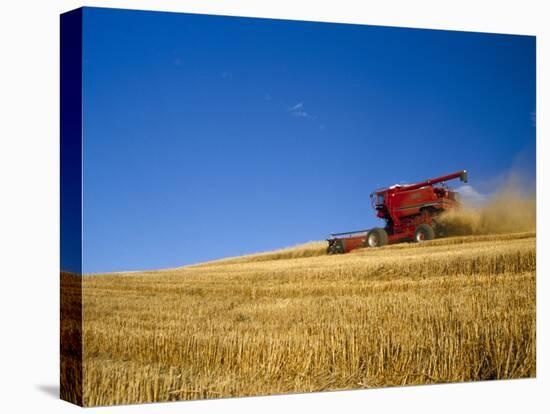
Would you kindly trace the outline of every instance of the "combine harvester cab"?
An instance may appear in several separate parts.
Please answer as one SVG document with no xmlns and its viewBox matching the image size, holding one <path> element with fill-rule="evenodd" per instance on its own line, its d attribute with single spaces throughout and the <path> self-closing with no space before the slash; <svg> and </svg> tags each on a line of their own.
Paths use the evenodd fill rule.
<svg viewBox="0 0 550 414">
<path fill-rule="evenodd" d="M 331 234 L 328 240 L 328 254 L 346 253 L 352 250 L 362 247 L 379 247 L 389 244 L 408 241 L 420 242 L 444 235 L 444 228 L 437 221 L 437 216 L 445 210 L 460 207 L 459 194 L 447 187 L 446 182 L 458 178 L 464 183 L 468 182 L 467 170 L 463 170 L 451 174 L 408 185 L 396 185 L 375 191 L 370 195 L 372 205 L 377 217 L 385 221 L 385 227 L 348 232 Z"/>
</svg>

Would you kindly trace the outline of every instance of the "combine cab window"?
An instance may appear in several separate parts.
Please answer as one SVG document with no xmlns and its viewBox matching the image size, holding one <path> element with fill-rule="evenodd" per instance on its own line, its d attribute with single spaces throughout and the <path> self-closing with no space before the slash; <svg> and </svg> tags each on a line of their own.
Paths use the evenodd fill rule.
<svg viewBox="0 0 550 414">
<path fill-rule="evenodd" d="M 377 206 L 381 206 L 384 205 L 384 194 L 377 194 L 376 199 L 376 204 Z"/>
</svg>

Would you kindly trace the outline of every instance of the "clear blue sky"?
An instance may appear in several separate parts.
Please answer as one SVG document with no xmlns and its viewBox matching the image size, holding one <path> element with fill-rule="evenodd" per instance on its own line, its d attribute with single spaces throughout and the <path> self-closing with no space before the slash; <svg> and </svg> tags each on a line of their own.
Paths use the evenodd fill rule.
<svg viewBox="0 0 550 414">
<path fill-rule="evenodd" d="M 472 184 L 478 189 L 515 167 L 535 179 L 535 37 L 210 16 L 85 8 L 83 54 L 84 156 L 83 273 L 174 267 L 213 259 L 279 248 L 326 237 L 329 233 L 377 226 L 368 196 L 373 189 L 399 182 L 410 182 L 468 168 Z"/>
</svg>

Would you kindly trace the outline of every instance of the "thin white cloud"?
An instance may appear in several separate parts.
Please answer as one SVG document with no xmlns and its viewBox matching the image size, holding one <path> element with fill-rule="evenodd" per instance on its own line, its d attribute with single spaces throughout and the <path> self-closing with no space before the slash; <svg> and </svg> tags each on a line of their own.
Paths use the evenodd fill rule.
<svg viewBox="0 0 550 414">
<path fill-rule="evenodd" d="M 312 116 L 306 111 L 305 111 L 303 102 L 298 102 L 298 103 L 288 109 L 288 110 L 292 116 L 299 118 L 312 118 Z"/>
</svg>

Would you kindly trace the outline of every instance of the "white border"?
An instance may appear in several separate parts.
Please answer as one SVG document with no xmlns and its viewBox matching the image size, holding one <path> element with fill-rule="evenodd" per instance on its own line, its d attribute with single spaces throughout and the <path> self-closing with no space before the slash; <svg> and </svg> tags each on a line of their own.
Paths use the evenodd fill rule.
<svg viewBox="0 0 550 414">
<path fill-rule="evenodd" d="M 59 413 L 78 409 L 52 396 L 58 381 L 58 263 L 59 153 L 58 149 L 59 13 L 84 5 L 80 2 L 59 0 L 55 2 L 4 2 L 0 14 L 1 61 L 0 96 L 2 107 L 0 122 L 0 257 L 2 337 L 1 341 L 0 404 L 5 412 L 34 411 Z M 549 159 L 548 144 L 543 138 L 546 131 L 548 84 L 544 75 L 549 73 L 548 16 L 544 1 L 411 1 L 375 2 L 357 1 L 217 0 L 161 1 L 143 0 L 91 1 L 84 4 L 95 6 L 323 21 L 537 35 L 537 189 L 539 213 L 550 210 L 543 183 L 547 182 L 548 170 L 541 160 Z M 547 336 L 550 269 L 543 250 L 547 240 L 548 220 L 544 214 L 538 215 L 538 310 L 537 331 L 538 353 L 537 379 L 310 394 L 114 407 L 90 410 L 126 412 L 216 412 L 222 410 L 229 413 L 302 411 L 327 412 L 343 411 L 449 413 L 482 412 L 542 412 L 548 401 L 544 389 L 550 389 Z"/>
</svg>

